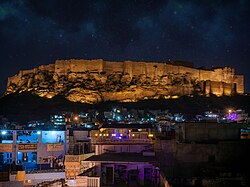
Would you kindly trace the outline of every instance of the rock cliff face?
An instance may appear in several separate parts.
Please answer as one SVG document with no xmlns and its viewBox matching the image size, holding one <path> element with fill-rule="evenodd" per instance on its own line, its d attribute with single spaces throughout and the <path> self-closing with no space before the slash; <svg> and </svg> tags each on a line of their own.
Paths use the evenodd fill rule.
<svg viewBox="0 0 250 187">
<path fill-rule="evenodd" d="M 68 100 L 76 102 L 95 103 L 108 100 L 129 101 L 135 101 L 143 99 L 167 97 L 186 95 L 201 94 L 231 95 L 235 93 L 244 93 L 243 75 L 234 75 L 234 69 L 225 67 L 211 70 L 202 70 L 178 65 L 164 63 L 150 62 L 133 62 L 129 61 L 123 62 L 110 62 L 99 59 L 97 60 L 57 60 L 55 64 L 43 66 L 30 70 L 23 70 L 13 77 L 9 77 L 6 94 L 25 91 L 34 93 L 42 97 L 51 98 L 59 94 L 65 96 Z"/>
</svg>

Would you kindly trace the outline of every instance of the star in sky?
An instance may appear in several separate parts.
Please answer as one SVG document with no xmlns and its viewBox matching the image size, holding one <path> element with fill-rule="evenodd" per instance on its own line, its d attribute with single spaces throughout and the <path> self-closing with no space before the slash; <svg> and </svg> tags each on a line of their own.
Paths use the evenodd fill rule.
<svg viewBox="0 0 250 187">
<path fill-rule="evenodd" d="M 249 36 L 250 30 L 250 0 L 225 0 L 203 1 L 191 0 L 187 1 L 179 0 L 129 0 L 125 2 L 121 0 L 45 0 L 41 1 L 33 0 L 1 0 L 0 5 L 0 42 L 1 46 L 0 55 L 1 59 L 0 68 L 0 83 L 1 93 L 5 91 L 7 77 L 15 74 L 22 69 L 31 69 L 43 64 L 54 63 L 56 59 L 92 59 L 101 58 L 112 61 L 122 61 L 126 60 L 141 61 L 155 61 L 164 62 L 168 60 L 184 60 L 193 62 L 196 67 L 205 66 L 209 68 L 217 66 L 228 66 L 236 68 L 236 74 L 245 74 L 246 91 L 250 92 L 250 80 L 248 74 L 250 70 L 250 66 L 248 62 L 250 58 L 250 40 Z"/>
</svg>

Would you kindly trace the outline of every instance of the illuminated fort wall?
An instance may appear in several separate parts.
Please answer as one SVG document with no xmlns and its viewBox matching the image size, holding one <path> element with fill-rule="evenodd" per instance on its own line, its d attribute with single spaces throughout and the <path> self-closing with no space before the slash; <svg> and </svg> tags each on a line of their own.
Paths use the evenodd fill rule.
<svg viewBox="0 0 250 187">
<path fill-rule="evenodd" d="M 182 74 L 186 74 L 189 78 L 194 79 L 198 81 L 203 82 L 202 88 L 205 94 L 209 94 L 212 93 L 218 95 L 230 95 L 233 93 L 244 94 L 244 79 L 243 75 L 235 75 L 234 69 L 229 67 L 218 68 L 209 70 L 197 69 L 178 65 L 172 65 L 167 63 L 151 62 L 134 62 L 130 61 L 120 62 L 115 62 L 105 61 L 101 59 L 91 60 L 72 60 L 56 60 L 55 64 L 43 65 L 31 70 L 22 70 L 16 75 L 8 78 L 8 84 L 13 83 L 17 84 L 22 77 L 26 74 L 32 73 L 36 73 L 38 70 L 51 72 L 60 76 L 62 75 L 66 75 L 69 73 L 80 73 L 87 72 L 94 73 L 105 73 L 106 75 L 114 73 L 118 73 L 129 74 L 131 77 L 140 75 L 144 75 L 151 78 L 166 76 L 170 75 L 175 76 Z"/>
</svg>

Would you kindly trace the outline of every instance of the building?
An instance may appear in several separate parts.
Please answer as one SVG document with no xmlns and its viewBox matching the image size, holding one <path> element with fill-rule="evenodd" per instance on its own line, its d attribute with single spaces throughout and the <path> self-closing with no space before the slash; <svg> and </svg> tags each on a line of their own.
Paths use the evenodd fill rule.
<svg viewBox="0 0 250 187">
<path fill-rule="evenodd" d="M 161 163 L 161 171 L 170 185 L 177 186 L 219 186 L 223 187 L 232 186 L 245 186 L 249 185 L 249 169 L 247 163 L 248 163 L 249 153 L 245 150 L 249 150 L 250 142 L 246 137 L 247 129 L 247 124 L 229 123 L 223 123 L 199 122 L 193 123 L 187 123 L 175 124 L 175 139 L 170 140 L 158 139 L 155 142 L 155 150 L 158 161 Z"/>
<path fill-rule="evenodd" d="M 143 185 L 156 186 L 159 184 L 160 174 L 159 166 L 153 150 L 154 139 L 153 141 L 154 136 L 152 133 L 152 125 L 146 124 L 107 124 L 101 126 L 98 130 L 91 132 L 91 136 L 92 144 L 95 150 L 95 155 L 92 156 L 83 161 L 84 164 L 93 166 L 91 170 L 85 175 L 92 175 L 101 177 L 101 184 L 106 185 L 127 185 L 132 186 Z"/>
<path fill-rule="evenodd" d="M 62 168 L 63 159 L 67 149 L 66 142 L 66 130 L 1 130 L 0 139 L 0 159 L 1 165 L 6 165 L 11 164 L 13 171 L 20 167 L 24 170 L 38 170 L 44 168 Z"/>
</svg>

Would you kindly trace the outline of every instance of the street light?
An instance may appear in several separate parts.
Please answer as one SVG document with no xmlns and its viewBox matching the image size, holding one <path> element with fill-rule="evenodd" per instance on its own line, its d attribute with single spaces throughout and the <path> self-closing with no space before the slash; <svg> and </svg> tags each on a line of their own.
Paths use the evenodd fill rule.
<svg viewBox="0 0 250 187">
<path fill-rule="evenodd" d="M 1 133 L 2 135 L 6 135 L 7 133 L 7 131 L 1 131 Z"/>
</svg>

